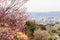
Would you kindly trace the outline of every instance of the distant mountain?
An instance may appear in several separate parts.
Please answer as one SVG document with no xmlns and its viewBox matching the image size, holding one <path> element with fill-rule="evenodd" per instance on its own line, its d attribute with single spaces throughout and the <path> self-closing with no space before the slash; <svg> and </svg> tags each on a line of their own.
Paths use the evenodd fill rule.
<svg viewBox="0 0 60 40">
<path fill-rule="evenodd" d="M 42 17 L 53 17 L 51 18 L 56 17 L 60 18 L 60 12 L 30 12 L 30 16 L 33 18 Z"/>
</svg>

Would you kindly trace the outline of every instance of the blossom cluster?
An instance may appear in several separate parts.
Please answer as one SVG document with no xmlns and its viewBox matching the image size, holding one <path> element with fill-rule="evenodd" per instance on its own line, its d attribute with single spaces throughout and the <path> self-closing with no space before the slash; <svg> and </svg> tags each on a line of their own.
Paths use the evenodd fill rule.
<svg viewBox="0 0 60 40">
<path fill-rule="evenodd" d="M 24 8 L 20 7 L 28 1 L 26 0 L 0 0 L 0 40 L 29 40 L 27 34 L 26 36 L 24 32 L 25 26 L 25 24 L 29 17 L 29 16 L 26 12 L 26 8 Z"/>
<path fill-rule="evenodd" d="M 29 40 L 28 36 L 23 33 L 23 32 L 16 32 L 16 31 L 11 30 L 10 28 L 6 27 L 5 28 L 4 27 L 0 27 L 0 40 Z M 3 29 L 4 28 L 4 29 Z"/>
<path fill-rule="evenodd" d="M 5 27 L 6 25 L 5 24 L 9 25 L 8 26 L 18 31 L 23 31 L 23 30 L 25 27 L 25 23 L 29 17 L 29 16 L 26 12 L 26 8 L 19 8 L 26 2 L 28 1 L 26 0 L 0 0 L 0 22 L 2 22 Z M 3 4 L 4 4 L 6 5 L 2 5 Z M 8 3 L 8 2 L 9 2 L 10 3 Z M 18 5 L 19 5 L 19 6 L 18 7 Z M 17 30 L 17 29 L 18 29 L 19 30 Z M 7 3 L 7 4 L 6 4 L 6 3 Z"/>
</svg>

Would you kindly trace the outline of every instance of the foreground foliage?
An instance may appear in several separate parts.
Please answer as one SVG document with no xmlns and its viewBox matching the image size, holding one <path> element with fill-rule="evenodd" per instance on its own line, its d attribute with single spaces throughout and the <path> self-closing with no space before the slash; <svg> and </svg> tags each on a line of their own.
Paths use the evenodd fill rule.
<svg viewBox="0 0 60 40">
<path fill-rule="evenodd" d="M 25 24 L 28 19 L 29 15 L 27 14 L 26 13 L 26 8 L 24 7 L 25 8 L 20 7 L 24 5 L 22 4 L 24 4 L 29 0 L 0 0 L 0 40 L 29 40 L 27 35 L 26 35 L 24 30 L 25 28 Z"/>
</svg>

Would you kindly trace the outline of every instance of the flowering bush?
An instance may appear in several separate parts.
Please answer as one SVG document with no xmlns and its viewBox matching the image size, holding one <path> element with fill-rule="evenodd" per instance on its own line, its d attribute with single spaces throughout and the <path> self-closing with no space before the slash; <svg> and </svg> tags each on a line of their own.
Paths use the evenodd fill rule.
<svg viewBox="0 0 60 40">
<path fill-rule="evenodd" d="M 24 34 L 26 33 L 23 33 L 25 27 L 25 23 L 28 19 L 29 15 L 27 14 L 26 13 L 26 8 L 24 8 L 20 7 L 28 1 L 29 0 L 0 0 L 0 40 L 29 40 L 27 35 Z"/>
<path fill-rule="evenodd" d="M 30 40 L 28 39 L 28 36 L 23 33 L 23 32 L 16 32 L 16 31 L 11 30 L 10 28 L 6 27 L 5 28 L 4 27 L 0 27 L 0 40 Z M 4 29 L 3 29 L 4 28 Z"/>
<path fill-rule="evenodd" d="M 4 1 L 0 0 L 0 22 L 4 23 L 2 24 L 7 24 L 3 26 L 6 26 L 7 25 L 13 29 L 18 31 L 23 31 L 23 30 L 25 27 L 25 23 L 27 20 L 29 16 L 30 15 L 26 14 L 26 8 L 21 8 L 22 5 L 26 2 L 28 1 L 26 0 L 2 0 Z M 8 4 L 8 2 L 9 2 L 9 3 Z M 5 5 L 2 5 L 3 4 Z M 17 30 L 17 29 L 18 29 L 19 30 Z"/>
</svg>

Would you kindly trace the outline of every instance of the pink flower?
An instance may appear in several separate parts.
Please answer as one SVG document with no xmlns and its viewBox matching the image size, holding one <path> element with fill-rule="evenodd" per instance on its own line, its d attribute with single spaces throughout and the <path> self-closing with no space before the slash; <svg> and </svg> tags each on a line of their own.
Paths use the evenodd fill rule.
<svg viewBox="0 0 60 40">
<path fill-rule="evenodd" d="M 18 8 L 21 7 L 22 5 L 25 4 L 25 2 L 27 2 L 27 0 L 10 0 L 11 2 L 10 5 L 7 6 L 4 6 L 3 5 L 0 7 L 0 22 L 2 22 L 8 24 L 9 26 L 12 26 L 13 29 L 15 30 L 16 29 L 17 30 L 18 29 L 18 31 L 23 31 L 23 29 L 25 28 L 25 23 L 28 19 L 29 18 L 29 15 L 28 14 L 26 14 L 26 8 L 25 7 L 24 8 Z M 9 1 L 9 0 L 0 0 L 1 1 L 4 3 L 5 2 Z M 19 7 L 17 5 L 19 5 Z M 3 2 L 3 1 L 5 1 Z M 5 8 L 5 7 L 7 7 Z M 13 4 L 12 4 L 13 3 Z M 15 28 L 15 29 L 14 29 Z"/>
<path fill-rule="evenodd" d="M 3 7 L 0 7 L 0 21 L 4 21 L 5 17 L 6 13 L 5 15 L 5 11 Z"/>
</svg>

